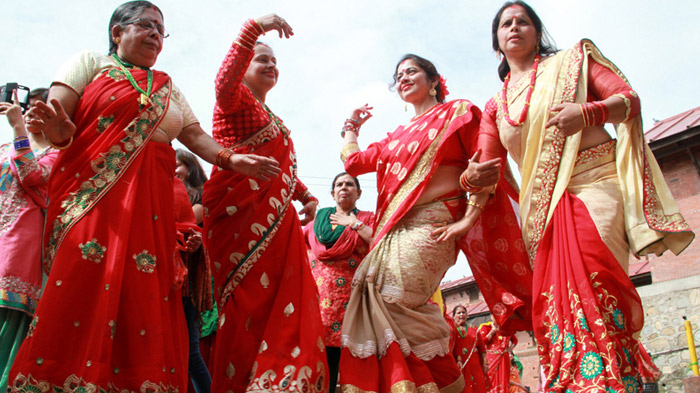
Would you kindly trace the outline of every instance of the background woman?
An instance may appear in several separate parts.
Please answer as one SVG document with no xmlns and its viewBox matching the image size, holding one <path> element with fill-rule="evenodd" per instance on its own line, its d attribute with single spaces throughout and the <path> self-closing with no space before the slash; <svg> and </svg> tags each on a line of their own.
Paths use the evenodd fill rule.
<svg viewBox="0 0 700 393">
<path fill-rule="evenodd" d="M 203 221 L 203 213 L 202 196 L 204 183 L 208 180 L 205 172 L 195 155 L 183 149 L 176 149 L 176 165 L 175 174 L 184 184 L 187 190 L 192 208 L 194 212 L 197 223 L 201 225 Z"/>
<path fill-rule="evenodd" d="M 630 249 L 637 256 L 670 250 L 677 254 L 686 247 L 694 236 L 680 214 L 650 150 L 643 139 L 639 99 L 617 67 L 603 56 L 591 41 L 583 40 L 569 50 L 557 53 L 545 34 L 541 20 L 527 4 L 518 1 L 505 3 L 495 16 L 492 26 L 493 49 L 505 56 L 498 69 L 505 86 L 486 104 L 478 144 L 484 152 L 481 164 L 469 166 L 468 180 L 475 188 L 496 183 L 500 164 L 507 151 L 521 171 L 520 213 L 525 246 L 535 269 L 533 319 L 540 358 L 547 375 L 546 389 L 556 391 L 608 390 L 618 392 L 637 390 L 637 374 L 632 359 L 638 348 L 634 336 L 643 327 L 643 312 L 640 299 L 627 274 Z M 605 123 L 615 123 L 617 140 L 613 140 L 603 127 Z"/>
<path fill-rule="evenodd" d="M 253 152 L 274 158 L 282 170 L 260 172 L 265 181 L 258 181 L 247 175 L 234 174 L 214 168 L 210 180 L 206 183 L 204 195 L 206 240 L 214 266 L 215 288 L 220 314 L 212 369 L 213 391 L 286 390 L 323 391 L 327 389 L 327 365 L 316 289 L 308 264 L 301 225 L 313 219 L 318 202 L 298 179 L 296 172 L 296 157 L 289 131 L 281 120 L 265 104 L 266 95 L 275 85 L 279 74 L 276 57 L 270 47 L 257 41 L 258 37 L 268 31 L 277 30 L 280 36 L 289 37 L 294 33 L 285 20 L 274 14 L 247 21 L 225 58 L 216 79 L 217 100 L 213 119 L 215 139 L 227 148 L 228 154 Z M 299 212 L 305 216 L 301 224 L 291 200 L 300 200 L 305 207 Z"/>
<path fill-rule="evenodd" d="M 188 329 L 189 347 L 188 367 L 192 389 L 197 393 L 210 392 L 211 377 L 200 350 L 200 332 L 206 326 L 210 327 L 216 323 L 216 310 L 213 306 L 212 277 L 208 255 L 203 247 L 197 247 L 194 251 L 180 253 L 187 270 L 187 279 L 183 288 L 183 306 Z M 195 155 L 183 149 L 176 149 L 176 162 L 175 175 L 180 181 L 185 190 L 179 189 L 175 183 L 175 203 L 178 212 L 182 210 L 189 214 L 182 214 L 183 221 L 188 222 L 190 214 L 196 228 L 189 228 L 178 220 L 177 222 L 178 232 L 182 228 L 182 234 L 186 239 L 190 236 L 201 236 L 201 230 L 203 215 L 202 197 L 203 185 L 207 178 L 204 171 Z M 178 197 L 180 191 L 184 191 L 187 198 L 186 202 Z M 178 209 L 178 202 L 182 205 Z"/>
<path fill-rule="evenodd" d="M 116 7 L 109 24 L 109 56 L 93 52 L 82 52 L 58 72 L 50 91 L 50 106 L 39 103 L 32 109 L 31 125 L 42 130 L 51 144 L 60 150 L 49 184 L 50 203 L 47 214 L 43 265 L 49 276 L 42 298 L 11 372 L 11 391 L 76 389 L 114 391 L 185 391 L 187 372 L 187 335 L 181 303 L 181 280 L 184 269 L 175 263 L 176 237 L 173 189 L 175 153 L 168 143 L 176 137 L 190 149 L 213 163 L 222 148 L 203 132 L 183 96 L 165 73 L 152 70 L 167 35 L 160 10 L 148 1 L 134 1 Z M 251 161 L 274 168 L 276 163 L 264 157 L 232 156 L 224 167 L 250 172 L 259 170 Z"/>
<path fill-rule="evenodd" d="M 341 156 L 347 172 L 353 176 L 376 171 L 378 195 L 375 226 L 371 250 L 356 272 L 351 295 L 342 329 L 341 382 L 343 388 L 365 391 L 386 392 L 398 389 L 436 389 L 459 392 L 464 388 L 463 379 L 449 348 L 449 329 L 438 306 L 427 301 L 435 293 L 446 270 L 455 263 L 458 251 L 457 242 L 475 223 L 476 212 L 484 203 L 483 195 L 467 201 L 458 179 L 466 165 L 477 130 L 480 110 L 466 100 L 443 102 L 447 92 L 444 83 L 432 63 L 416 55 L 407 55 L 396 65 L 394 78 L 400 98 L 414 107 L 416 116 L 381 141 L 373 143 L 363 152 L 357 144 L 359 128 L 371 115 L 371 107 L 366 105 L 355 110 L 343 128 L 345 143 Z M 518 228 L 513 216 L 511 230 Z M 519 304 L 511 303 L 511 313 Z M 480 259 L 485 261 L 483 247 Z"/>
<path fill-rule="evenodd" d="M 331 194 L 337 206 L 320 209 L 316 214 L 316 219 L 304 226 L 304 234 L 308 250 L 312 273 L 318 287 L 322 322 L 326 330 L 325 339 L 326 351 L 329 367 L 329 392 L 334 392 L 336 387 L 340 354 L 340 332 L 350 294 L 350 284 L 356 269 L 368 251 L 374 222 L 373 212 L 359 211 L 355 206 L 362 193 L 358 179 L 342 172 L 333 179 Z"/>
<path fill-rule="evenodd" d="M 517 339 L 515 335 L 511 335 L 503 334 L 496 323 L 492 321 L 479 326 L 478 332 L 483 346 L 486 382 L 489 393 L 507 393 L 510 389 L 510 370 L 512 349 L 517 345 Z"/>
<path fill-rule="evenodd" d="M 486 393 L 486 384 L 482 360 L 482 353 L 483 345 L 481 336 L 477 333 L 477 328 L 467 324 L 468 313 L 466 307 L 462 305 L 456 305 L 452 312 L 455 327 L 454 336 L 454 343 L 453 354 L 462 373 L 465 379 L 465 392 L 470 393 Z"/>
<path fill-rule="evenodd" d="M 57 154 L 57 150 L 50 148 L 41 134 L 27 133 L 22 114 L 15 92 L 14 103 L 0 102 L 0 115 L 5 115 L 14 132 L 14 142 L 0 146 L 0 332 L 0 391 L 6 391 L 10 368 L 22 342 L 26 335 L 41 292 L 42 277 L 41 266 L 41 248 L 40 237 L 43 230 L 44 217 L 43 212 L 47 205 L 47 185 L 50 171 Z"/>
</svg>

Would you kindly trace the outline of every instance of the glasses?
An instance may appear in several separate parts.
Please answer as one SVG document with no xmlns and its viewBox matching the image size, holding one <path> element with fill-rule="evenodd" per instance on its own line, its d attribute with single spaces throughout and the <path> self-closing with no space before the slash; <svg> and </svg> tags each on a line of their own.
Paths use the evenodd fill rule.
<svg viewBox="0 0 700 393">
<path fill-rule="evenodd" d="M 147 30 L 151 30 L 155 29 L 158 34 L 163 38 L 168 38 L 170 34 L 166 31 L 164 26 L 150 19 L 146 18 L 139 18 L 128 22 L 124 23 L 124 26 L 131 24 L 133 24 L 142 29 Z"/>
</svg>

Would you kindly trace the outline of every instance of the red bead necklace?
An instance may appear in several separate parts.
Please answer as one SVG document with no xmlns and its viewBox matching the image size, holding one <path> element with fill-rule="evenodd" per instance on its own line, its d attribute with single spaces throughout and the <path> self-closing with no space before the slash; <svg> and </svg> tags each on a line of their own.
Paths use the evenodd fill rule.
<svg viewBox="0 0 700 393">
<path fill-rule="evenodd" d="M 510 71 L 506 77 L 505 76 L 502 92 L 502 107 L 506 120 L 511 126 L 516 127 L 521 126 L 524 122 L 526 118 L 530 104 L 531 98 L 534 88 L 537 70 L 540 58 L 540 54 L 537 54 L 534 59 L 533 68 L 530 75 L 530 82 L 525 102 L 519 118 L 517 122 L 511 119 L 508 109 L 507 98 L 507 90 L 510 77 Z"/>
</svg>

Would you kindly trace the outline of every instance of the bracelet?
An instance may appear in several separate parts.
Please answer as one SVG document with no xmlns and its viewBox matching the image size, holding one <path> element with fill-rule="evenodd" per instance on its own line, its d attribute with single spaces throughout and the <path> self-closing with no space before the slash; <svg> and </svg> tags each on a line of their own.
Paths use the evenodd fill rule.
<svg viewBox="0 0 700 393">
<path fill-rule="evenodd" d="M 265 31 L 261 23 L 256 19 L 252 19 L 252 20 L 259 29 L 260 35 L 265 35 L 266 32 Z"/>
<path fill-rule="evenodd" d="M 216 160 L 216 166 L 217 166 L 224 169 L 228 169 L 228 165 L 227 165 L 230 158 L 234 153 L 231 149 L 227 148 L 223 148 L 217 153 Z"/>
<path fill-rule="evenodd" d="M 314 201 L 317 203 L 319 203 L 318 199 L 311 194 L 310 191 L 306 190 L 302 196 L 301 200 L 299 201 L 303 204 L 301 205 L 305 205 L 308 203 L 312 201 Z"/>
<path fill-rule="evenodd" d="M 471 200 L 467 200 L 467 204 L 475 207 L 482 211 L 484 210 L 484 207 Z"/>
<path fill-rule="evenodd" d="M 364 223 L 362 221 L 358 220 L 354 222 L 351 227 L 352 230 L 356 231 L 363 227 L 364 225 Z"/>
<path fill-rule="evenodd" d="M 68 140 L 67 144 L 63 145 L 57 145 L 44 135 L 45 138 L 51 147 L 52 147 L 59 150 L 64 150 L 71 146 L 73 142 L 74 138 L 73 136 Z"/>
<path fill-rule="evenodd" d="M 24 137 L 19 137 L 15 138 L 14 143 L 13 141 L 15 151 L 26 149 L 30 148 L 30 144 L 29 140 L 26 136 Z M 23 138 L 24 139 L 19 139 L 19 138 Z"/>
<path fill-rule="evenodd" d="M 468 181 L 467 173 L 466 169 L 460 176 L 459 181 L 461 188 L 465 191 L 471 193 L 477 193 L 484 189 L 482 188 L 484 187 L 479 187 L 472 184 Z"/>
</svg>

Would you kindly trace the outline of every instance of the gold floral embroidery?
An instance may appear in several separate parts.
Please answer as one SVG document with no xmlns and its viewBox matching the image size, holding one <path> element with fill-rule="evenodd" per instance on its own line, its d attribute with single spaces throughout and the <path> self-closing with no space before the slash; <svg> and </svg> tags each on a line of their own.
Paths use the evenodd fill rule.
<svg viewBox="0 0 700 393">
<path fill-rule="evenodd" d="M 46 271 L 50 270 L 56 252 L 68 230 L 85 214 L 89 211 L 123 174 L 145 145 L 166 109 L 166 103 L 171 91 L 170 87 L 167 82 L 152 98 L 153 105 L 142 112 L 140 116 L 129 123 L 124 130 L 125 137 L 107 151 L 100 154 L 90 165 L 93 175 L 81 183 L 77 190 L 71 193 L 62 201 L 60 206 L 63 210 L 47 228 L 51 228 L 48 242 L 45 248 L 43 263 Z M 121 71 L 113 69 L 108 72 L 109 77 L 116 78 L 124 77 Z"/>
<path fill-rule="evenodd" d="M 111 382 L 104 386 L 99 386 L 94 383 L 88 382 L 74 374 L 66 378 L 62 385 L 53 385 L 47 381 L 38 380 L 30 374 L 26 375 L 19 373 L 10 385 L 8 389 L 9 392 L 25 393 L 75 393 L 82 392 L 105 393 L 132 393 L 131 389 L 123 389 L 116 386 Z M 138 391 L 152 393 L 178 393 L 179 389 L 172 385 L 167 385 L 163 382 L 157 383 L 146 380 L 141 385 Z M 114 374 L 118 374 L 117 370 Z"/>
<path fill-rule="evenodd" d="M 115 119 L 113 115 L 111 116 L 106 117 L 100 116 L 98 117 L 97 132 L 100 133 L 104 132 L 114 121 Z"/>
<path fill-rule="evenodd" d="M 317 362 L 315 381 L 312 381 L 314 373 L 310 366 L 302 366 L 297 373 L 297 366 L 292 365 L 288 365 L 284 367 L 282 378 L 276 384 L 277 373 L 271 369 L 265 371 L 258 377 L 254 378 L 247 390 L 252 391 L 287 392 L 299 392 L 318 393 L 323 392 L 326 388 L 325 366 L 321 362 Z M 254 367 L 253 374 L 258 371 Z"/>
<path fill-rule="evenodd" d="M 559 166 L 563 152 L 566 136 L 557 128 L 552 126 L 545 134 L 542 146 L 542 154 L 536 170 L 536 178 L 541 179 L 540 188 L 534 187 L 532 191 L 532 200 L 536 204 L 532 222 L 532 227 L 526 232 L 530 234 L 527 244 L 528 252 L 532 267 L 538 247 L 543 235 L 555 185 L 558 177 Z M 562 77 L 565 83 L 558 97 L 555 92 L 554 104 L 569 102 L 573 102 L 576 96 L 579 72 L 584 57 L 579 44 L 571 52 L 570 58 L 566 59 L 562 67 L 566 76 Z"/>
</svg>

